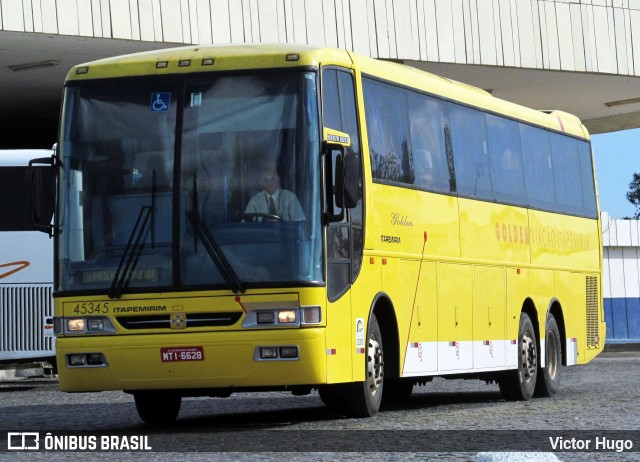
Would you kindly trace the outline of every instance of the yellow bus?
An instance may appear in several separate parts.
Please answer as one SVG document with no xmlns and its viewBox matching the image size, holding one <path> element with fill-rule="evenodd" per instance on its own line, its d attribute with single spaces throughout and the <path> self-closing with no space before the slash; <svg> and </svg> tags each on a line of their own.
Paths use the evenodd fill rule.
<svg viewBox="0 0 640 462">
<path fill-rule="evenodd" d="M 60 389 L 67 392 L 122 390 L 133 395 L 141 419 L 149 424 L 176 420 L 184 396 L 226 397 L 235 392 L 284 389 L 298 395 L 317 391 L 325 404 L 340 407 L 350 417 L 375 416 L 382 402 L 409 398 L 413 386 L 436 377 L 474 378 L 498 384 L 506 400 L 523 400 L 557 393 L 563 365 L 585 364 L 603 350 L 605 335 L 601 297 L 601 236 L 589 135 L 577 118 L 563 112 L 539 112 L 497 99 L 487 92 L 395 63 L 374 60 L 348 51 L 294 45 L 188 46 L 107 59 L 74 67 L 66 80 L 57 158 L 58 200 L 55 225 L 55 323 Z"/>
</svg>

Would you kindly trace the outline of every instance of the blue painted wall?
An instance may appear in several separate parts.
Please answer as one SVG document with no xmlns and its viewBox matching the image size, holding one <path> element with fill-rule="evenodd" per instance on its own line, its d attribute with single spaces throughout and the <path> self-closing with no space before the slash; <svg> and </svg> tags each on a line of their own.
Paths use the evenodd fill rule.
<svg viewBox="0 0 640 462">
<path fill-rule="evenodd" d="M 616 341 L 635 340 L 640 342 L 640 298 L 604 298 L 604 304 L 605 320 L 607 324 L 607 341 L 611 340 Z"/>
</svg>

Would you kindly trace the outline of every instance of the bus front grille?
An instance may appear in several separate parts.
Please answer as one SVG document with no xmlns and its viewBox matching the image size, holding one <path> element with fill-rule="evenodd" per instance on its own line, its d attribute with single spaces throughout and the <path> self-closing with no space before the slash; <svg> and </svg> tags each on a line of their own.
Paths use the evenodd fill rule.
<svg viewBox="0 0 640 462">
<path fill-rule="evenodd" d="M 131 316 L 121 316 L 116 318 L 118 323 L 123 327 L 130 330 L 153 329 L 180 329 L 202 327 L 219 327 L 230 326 L 236 323 L 243 314 L 240 312 L 216 312 L 214 313 L 197 313 L 185 314 L 184 319 L 176 321 L 175 319 L 172 321 L 171 315 L 153 315 Z"/>
<path fill-rule="evenodd" d="M 52 324 L 53 314 L 52 291 L 51 285 L 41 284 L 43 285 L 0 285 L 0 360 L 5 361 L 53 356 L 55 352 L 55 343 L 52 329 L 49 333 L 45 327 Z"/>
</svg>

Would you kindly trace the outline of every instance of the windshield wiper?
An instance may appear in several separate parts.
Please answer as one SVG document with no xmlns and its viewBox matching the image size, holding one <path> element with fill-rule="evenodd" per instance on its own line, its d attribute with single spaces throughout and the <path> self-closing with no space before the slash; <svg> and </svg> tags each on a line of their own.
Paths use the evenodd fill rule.
<svg viewBox="0 0 640 462">
<path fill-rule="evenodd" d="M 155 220 L 153 214 L 156 204 L 156 195 L 157 191 L 156 176 L 155 169 L 152 173 L 151 196 L 151 206 L 142 206 L 139 213 L 122 256 L 115 273 L 108 295 L 111 298 L 120 298 L 123 290 L 127 287 L 145 245 L 143 241 L 149 220 L 151 217 L 151 248 L 155 249 Z M 120 274 L 126 259 L 126 264 L 121 277 Z"/>
<path fill-rule="evenodd" d="M 153 206 L 142 206 L 140 210 L 133 229 L 129 237 L 129 239 L 115 273 L 108 295 L 111 298 L 120 298 L 122 291 L 126 288 L 135 268 L 140 255 L 145 245 L 143 240 L 148 223 L 153 211 Z"/>
<path fill-rule="evenodd" d="M 224 254 L 212 235 L 204 224 L 197 210 L 190 210 L 186 214 L 195 231 L 196 235 L 202 242 L 207 253 L 215 264 L 223 277 L 234 293 L 240 292 L 244 293 L 245 289 L 235 271 Z"/>
</svg>

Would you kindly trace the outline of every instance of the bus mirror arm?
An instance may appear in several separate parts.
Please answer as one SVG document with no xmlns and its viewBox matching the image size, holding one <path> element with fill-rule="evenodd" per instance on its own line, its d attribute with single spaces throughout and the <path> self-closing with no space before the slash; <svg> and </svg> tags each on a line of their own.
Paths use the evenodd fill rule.
<svg viewBox="0 0 640 462">
<path fill-rule="evenodd" d="M 51 157 L 37 158 L 29 161 L 28 181 L 31 199 L 30 208 L 31 221 L 34 228 L 39 231 L 47 233 L 52 238 L 54 229 L 52 223 L 43 223 L 45 206 L 46 195 L 42 193 L 45 189 L 44 181 L 38 169 L 34 168 L 34 165 L 49 165 L 52 167 L 56 167 L 56 159 L 53 154 Z M 53 188 L 55 191 L 55 184 Z"/>
</svg>

